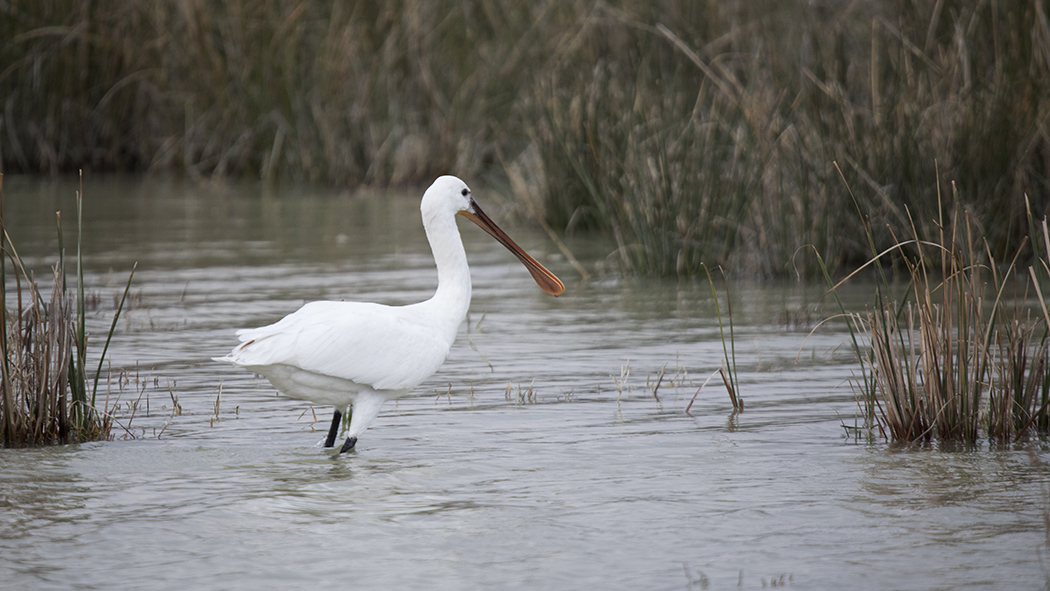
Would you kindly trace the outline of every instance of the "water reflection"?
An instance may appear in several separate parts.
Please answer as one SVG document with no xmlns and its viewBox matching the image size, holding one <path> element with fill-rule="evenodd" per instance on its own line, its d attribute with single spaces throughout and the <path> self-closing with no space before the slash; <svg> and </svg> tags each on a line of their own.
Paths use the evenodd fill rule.
<svg viewBox="0 0 1050 591">
<path fill-rule="evenodd" d="M 0 452 L 0 489 L 4 493 L 0 499 L 2 530 L 21 534 L 53 524 L 77 519 L 84 507 L 83 496 L 88 491 L 69 470 L 68 454 L 56 449 L 17 449 Z"/>
</svg>

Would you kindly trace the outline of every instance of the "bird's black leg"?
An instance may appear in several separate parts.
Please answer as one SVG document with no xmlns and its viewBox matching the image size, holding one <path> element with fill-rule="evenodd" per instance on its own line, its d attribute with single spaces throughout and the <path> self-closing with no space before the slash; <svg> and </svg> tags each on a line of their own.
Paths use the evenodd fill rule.
<svg viewBox="0 0 1050 591">
<path fill-rule="evenodd" d="M 340 425 L 342 417 L 342 414 L 337 408 L 334 412 L 330 429 L 324 444 L 324 447 L 328 448 L 333 447 Z"/>
<path fill-rule="evenodd" d="M 340 454 L 354 449 L 357 441 L 357 437 L 349 437 L 344 444 L 340 450 Z"/>
</svg>

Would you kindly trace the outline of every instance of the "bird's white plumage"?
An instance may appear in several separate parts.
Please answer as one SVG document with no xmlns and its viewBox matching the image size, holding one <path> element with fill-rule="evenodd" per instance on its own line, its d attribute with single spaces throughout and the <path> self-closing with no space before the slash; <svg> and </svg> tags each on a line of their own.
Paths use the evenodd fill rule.
<svg viewBox="0 0 1050 591">
<path fill-rule="evenodd" d="M 372 303 L 321 301 L 306 304 L 296 312 L 269 326 L 238 331 L 242 344 L 230 354 L 236 364 L 266 376 L 277 370 L 283 378 L 292 378 L 302 373 L 316 374 L 345 381 L 343 390 L 354 391 L 354 385 L 385 391 L 404 391 L 412 389 L 436 371 L 446 357 L 456 334 L 444 334 L 430 321 L 432 305 L 421 304 L 399 307 L 391 307 Z M 337 394 L 313 393 L 307 385 L 303 391 L 284 391 L 290 396 L 312 400 L 321 394 L 330 404 L 349 403 L 353 400 L 329 400 Z"/>
<path fill-rule="evenodd" d="M 432 299 L 406 306 L 387 306 L 373 303 L 322 301 L 309 303 L 272 325 L 237 331 L 241 344 L 219 360 L 236 365 L 266 377 L 278 390 L 292 397 L 335 406 L 338 412 L 352 404 L 353 413 L 348 435 L 354 439 L 374 420 L 383 401 L 406 394 L 431 375 L 443 364 L 469 306 L 471 291 L 469 269 L 455 218 L 460 213 L 473 220 L 518 256 L 545 290 L 557 296 L 564 288 L 556 278 L 507 238 L 477 207 L 466 184 L 454 176 L 440 176 L 424 194 L 420 210 L 438 271 L 438 287 Z"/>
</svg>

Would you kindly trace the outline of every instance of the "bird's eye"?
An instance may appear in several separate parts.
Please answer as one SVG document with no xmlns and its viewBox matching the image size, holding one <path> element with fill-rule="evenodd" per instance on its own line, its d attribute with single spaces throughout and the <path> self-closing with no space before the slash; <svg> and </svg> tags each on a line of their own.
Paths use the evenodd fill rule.
<svg viewBox="0 0 1050 591">
<path fill-rule="evenodd" d="M 465 196 L 469 195 L 470 192 L 469 189 L 465 188 L 463 188 L 461 193 L 464 197 Z"/>
</svg>

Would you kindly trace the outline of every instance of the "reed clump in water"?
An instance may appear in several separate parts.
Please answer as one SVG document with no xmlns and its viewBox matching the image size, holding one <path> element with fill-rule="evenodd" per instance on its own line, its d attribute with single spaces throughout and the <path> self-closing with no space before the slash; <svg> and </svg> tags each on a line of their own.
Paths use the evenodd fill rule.
<svg viewBox="0 0 1050 591">
<path fill-rule="evenodd" d="M 1039 235 L 1033 223 L 1030 236 L 1038 240 L 1034 264 L 1026 270 L 1018 269 L 1019 252 L 1006 262 L 996 260 L 967 213 L 957 206 L 951 220 L 938 219 L 939 231 L 932 240 L 925 240 L 913 224 L 911 239 L 897 243 L 872 260 L 896 255 L 907 269 L 910 280 L 908 291 L 900 302 L 886 295 L 890 285 L 880 285 L 874 307 L 852 319 L 871 344 L 868 352 L 857 351 L 863 365 L 861 389 L 869 415 L 888 439 L 898 442 L 927 442 L 933 440 L 973 444 L 980 438 L 1008 442 L 1048 430 L 1050 398 L 1050 318 L 1041 291 L 1050 279 L 1050 234 L 1044 217 Z"/>
<path fill-rule="evenodd" d="M 30 283 L 28 302 L 21 301 L 21 297 L 11 313 L 3 312 L 4 335 L 2 339 L 3 369 L 0 379 L 2 420 L 0 426 L 3 446 L 16 446 L 48 444 L 70 440 L 76 424 L 67 397 L 70 360 L 73 356 L 72 315 L 69 297 L 64 296 L 61 287 L 61 269 L 56 269 L 50 300 L 46 303 L 34 283 Z"/>
<path fill-rule="evenodd" d="M 105 439 L 111 438 L 113 418 L 104 408 L 98 409 L 96 397 L 102 364 L 130 286 L 130 277 L 104 345 L 93 383 L 89 383 L 87 376 L 87 335 L 85 325 L 84 285 L 78 236 L 77 259 L 78 286 L 75 306 L 66 286 L 65 264 L 61 243 L 62 229 L 59 223 L 60 258 L 54 269 L 50 294 L 46 297 L 42 294 L 34 276 L 27 271 L 4 227 L 2 209 L 2 175 L 0 175 L 0 355 L 0 444 L 6 447 L 49 445 Z M 15 289 L 13 294 L 7 294 L 9 265 Z M 78 192 L 78 235 L 80 224 L 81 197 Z M 9 297 L 14 305 L 9 308 Z"/>
</svg>

